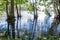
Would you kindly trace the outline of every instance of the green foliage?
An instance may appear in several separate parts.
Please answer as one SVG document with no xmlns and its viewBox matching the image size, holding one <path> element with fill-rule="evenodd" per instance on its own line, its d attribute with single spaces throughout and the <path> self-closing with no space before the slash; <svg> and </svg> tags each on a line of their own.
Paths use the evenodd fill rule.
<svg viewBox="0 0 60 40">
<path fill-rule="evenodd" d="M 49 14 L 49 12 L 46 8 L 45 10 L 45 13 L 48 14 Z"/>
<path fill-rule="evenodd" d="M 3 0 L 1 0 L 0 3 L 0 11 L 1 11 L 5 10 L 5 6 L 6 2 Z"/>
<path fill-rule="evenodd" d="M 42 1 L 46 1 L 45 2 L 49 0 L 40 0 L 40 2 Z"/>
<path fill-rule="evenodd" d="M 25 3 L 28 3 L 28 0 L 14 0 L 14 4 L 16 5 L 16 3 L 19 4 L 23 4 L 27 5 L 27 9 L 30 11 L 33 10 L 33 5 L 32 7 L 31 3 L 27 4 Z M 2 11 L 6 9 L 5 6 L 6 8 L 6 0 L 0 0 L 0 11 Z M 12 4 L 11 3 L 11 2 L 12 1 L 8 0 L 8 5 Z M 45 2 L 49 0 L 39 0 L 40 2 L 43 1 Z M 48 3 L 47 6 L 48 6 L 52 3 Z"/>
<path fill-rule="evenodd" d="M 17 4 L 15 3 L 20 4 L 26 4 L 24 3 L 28 2 L 28 0 L 15 0 L 14 3 Z"/>
<path fill-rule="evenodd" d="M 0 0 L 0 11 L 5 11 L 6 7 L 6 2 L 7 0 Z M 28 2 L 28 0 L 14 0 L 14 5 L 16 5 L 16 3 L 19 4 L 26 4 L 24 3 Z M 12 3 L 10 2 L 12 1 L 8 0 L 8 6 L 9 5 Z"/>
<path fill-rule="evenodd" d="M 33 9 L 33 7 L 31 3 L 27 3 L 25 4 L 27 9 L 27 10 L 32 11 Z"/>
</svg>

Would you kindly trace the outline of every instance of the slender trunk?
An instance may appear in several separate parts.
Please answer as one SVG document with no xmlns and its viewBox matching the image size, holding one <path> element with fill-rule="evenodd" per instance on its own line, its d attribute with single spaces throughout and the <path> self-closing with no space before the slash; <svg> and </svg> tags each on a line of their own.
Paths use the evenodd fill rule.
<svg viewBox="0 0 60 40">
<path fill-rule="evenodd" d="M 19 6 L 19 13 L 21 14 L 19 14 L 20 26 L 20 33 L 21 31 L 21 16 L 22 18 L 21 13 L 21 3 Z M 20 4 L 22 0 L 19 0 L 19 2 Z"/>
<path fill-rule="evenodd" d="M 33 26 L 33 40 L 37 40 L 36 37 L 36 33 L 37 21 L 38 16 L 36 6 L 35 8 L 36 4 L 35 6 L 33 2 L 33 9 L 34 15 Z M 36 1 L 37 0 L 35 0 L 35 1 Z"/>
<path fill-rule="evenodd" d="M 16 2 L 16 6 L 17 14 L 17 27 L 16 25 L 17 31 L 17 36 L 19 39 L 19 34 L 18 25 L 18 21 L 19 17 L 18 10 L 17 4 Z"/>
<path fill-rule="evenodd" d="M 6 9 L 7 19 L 8 20 L 8 0 L 6 0 Z M 8 27 L 6 33 L 9 38 L 9 23 L 7 20 L 8 25 Z"/>
<path fill-rule="evenodd" d="M 55 2 L 54 3 L 54 7 L 55 15 L 54 20 L 50 29 L 49 28 L 48 34 L 52 36 L 54 35 L 54 29 L 57 28 L 57 25 L 60 24 L 60 18 L 59 20 L 60 16 L 60 13 L 58 8 L 58 4 L 57 6 Z M 58 0 L 56 0 L 56 1 L 57 1 Z"/>
<path fill-rule="evenodd" d="M 12 38 L 16 39 L 15 38 L 15 22 L 14 11 L 14 0 L 11 0 L 11 6 L 10 17 L 11 18 L 10 21 L 12 28 Z"/>
</svg>

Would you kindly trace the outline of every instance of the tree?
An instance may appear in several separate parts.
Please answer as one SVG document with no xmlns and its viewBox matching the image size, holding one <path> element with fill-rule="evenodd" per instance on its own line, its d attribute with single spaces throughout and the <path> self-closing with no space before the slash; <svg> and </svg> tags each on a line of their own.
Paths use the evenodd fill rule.
<svg viewBox="0 0 60 40">
<path fill-rule="evenodd" d="M 9 34 L 9 27 L 12 27 L 12 38 L 15 38 L 15 22 L 14 24 L 15 20 L 14 11 L 14 0 L 11 0 L 11 10 L 9 9 L 10 14 L 9 12 L 8 14 L 8 0 L 6 0 L 6 10 L 7 16 L 8 28 L 7 32 L 8 30 L 8 36 Z M 12 26 L 9 26 L 10 25 Z"/>
<path fill-rule="evenodd" d="M 6 0 L 6 9 L 7 19 L 8 20 L 8 15 L 9 17 L 8 12 L 8 0 Z M 8 33 L 5 34 L 8 35 L 9 38 L 9 24 L 9 23 L 7 20 L 8 25 L 7 33 L 8 31 Z"/>
<path fill-rule="evenodd" d="M 33 3 L 33 10 L 34 14 L 33 25 L 33 29 L 32 27 L 33 31 L 33 37 L 32 35 L 33 39 L 31 40 L 36 40 L 36 32 L 37 22 L 38 16 L 36 6 L 38 5 L 34 5 L 34 0 Z M 36 3 L 36 0 L 35 1 Z"/>
<path fill-rule="evenodd" d="M 17 3 L 16 1 L 16 5 L 17 15 L 17 27 L 16 25 L 17 31 L 17 35 L 19 38 L 19 34 L 18 25 L 18 17 L 19 19 L 18 8 Z"/>
<path fill-rule="evenodd" d="M 58 7 L 60 3 L 59 4 L 60 1 L 58 0 L 53 0 L 54 10 L 55 12 L 55 16 L 51 27 L 48 32 L 49 35 L 53 35 L 54 31 L 54 28 L 57 28 L 57 25 L 60 24 L 60 18 L 59 20 L 60 16 L 60 12 L 58 8 Z"/>
<path fill-rule="evenodd" d="M 14 0 L 11 0 L 11 7 L 10 14 L 9 19 L 10 17 L 10 23 L 12 27 L 12 38 L 16 39 L 15 38 L 15 25 L 14 21 L 15 23 L 14 11 Z"/>
</svg>

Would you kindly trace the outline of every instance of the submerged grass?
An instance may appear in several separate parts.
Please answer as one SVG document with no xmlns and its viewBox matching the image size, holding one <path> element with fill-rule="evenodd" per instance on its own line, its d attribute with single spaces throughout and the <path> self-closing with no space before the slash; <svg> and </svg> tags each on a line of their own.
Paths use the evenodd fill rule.
<svg viewBox="0 0 60 40">
<path fill-rule="evenodd" d="M 41 37 L 43 38 L 37 38 L 37 40 L 60 40 L 60 38 L 58 37 L 48 37 L 50 38 L 46 37 Z M 24 39 L 20 38 L 15 38 L 17 39 L 11 38 L 13 39 L 8 39 L 11 40 L 30 40 L 25 38 Z M 7 38 L 6 36 L 0 36 L 0 40 L 8 40 Z"/>
</svg>

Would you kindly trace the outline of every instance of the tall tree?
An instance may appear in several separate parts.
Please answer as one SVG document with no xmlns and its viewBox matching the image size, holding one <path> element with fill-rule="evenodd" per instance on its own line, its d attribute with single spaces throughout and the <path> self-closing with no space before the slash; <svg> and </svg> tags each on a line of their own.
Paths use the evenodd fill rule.
<svg viewBox="0 0 60 40">
<path fill-rule="evenodd" d="M 17 35 L 19 39 L 19 34 L 18 25 L 19 15 L 17 3 L 16 1 L 16 5 L 17 15 L 17 27 L 16 25 L 17 31 Z"/>
<path fill-rule="evenodd" d="M 7 19 L 8 20 L 8 0 L 6 0 L 6 9 Z M 9 38 L 9 23 L 7 20 L 8 25 L 8 28 L 6 32 L 6 34 Z"/>
<path fill-rule="evenodd" d="M 12 27 L 12 38 L 16 39 L 15 38 L 15 21 L 14 10 L 14 0 L 11 0 L 11 5 L 10 16 L 9 15 L 10 19 L 10 23 Z"/>
<path fill-rule="evenodd" d="M 38 16 L 37 11 L 37 7 L 36 9 L 37 5 L 34 4 L 34 0 L 33 1 L 33 10 L 34 14 L 33 25 L 33 37 L 32 35 L 33 39 L 33 40 L 37 40 L 36 37 L 36 33 L 37 21 Z M 35 0 L 35 4 L 36 2 L 36 0 Z"/>
<path fill-rule="evenodd" d="M 9 8 L 10 13 L 8 13 L 8 0 L 6 0 L 6 10 L 7 16 L 8 28 L 8 36 L 9 34 L 9 27 L 12 27 L 12 38 L 15 38 L 15 21 L 14 10 L 14 0 L 11 0 L 11 11 Z M 12 26 L 9 26 L 10 25 Z"/>
<path fill-rule="evenodd" d="M 16 4 L 17 16 L 17 27 L 16 25 L 17 31 L 17 36 L 19 36 L 18 31 L 18 9 L 17 4 Z"/>
<path fill-rule="evenodd" d="M 20 33 L 21 31 L 21 16 L 22 18 L 21 11 L 22 11 L 21 8 L 21 4 L 19 6 L 19 12 L 20 16 L 19 14 L 20 26 Z M 23 3 L 22 2 L 22 0 L 19 0 L 19 3 Z"/>
<path fill-rule="evenodd" d="M 53 22 L 50 29 L 49 28 L 48 34 L 53 36 L 54 34 L 53 35 L 54 31 L 54 28 L 57 28 L 57 25 L 60 24 L 60 10 L 59 12 L 60 9 L 58 9 L 59 4 L 60 5 L 59 1 L 60 3 L 60 0 L 53 0 L 54 9 L 55 15 Z M 59 6 L 59 8 L 60 8 L 60 7 Z"/>
</svg>

